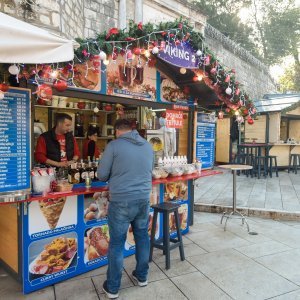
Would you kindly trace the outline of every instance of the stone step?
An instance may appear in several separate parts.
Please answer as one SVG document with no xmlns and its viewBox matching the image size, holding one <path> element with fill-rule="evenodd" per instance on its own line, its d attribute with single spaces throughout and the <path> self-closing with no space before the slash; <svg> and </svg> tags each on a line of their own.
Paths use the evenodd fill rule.
<svg viewBox="0 0 300 300">
<path fill-rule="evenodd" d="M 255 217 L 268 218 L 276 220 L 296 221 L 300 221 L 300 211 L 295 211 L 291 212 L 282 210 L 257 208 L 237 207 L 237 210 L 247 217 Z M 215 205 L 209 204 L 203 204 L 195 203 L 194 206 L 194 210 L 199 212 L 220 213 L 227 212 L 231 212 L 232 210 L 232 206 Z"/>
</svg>

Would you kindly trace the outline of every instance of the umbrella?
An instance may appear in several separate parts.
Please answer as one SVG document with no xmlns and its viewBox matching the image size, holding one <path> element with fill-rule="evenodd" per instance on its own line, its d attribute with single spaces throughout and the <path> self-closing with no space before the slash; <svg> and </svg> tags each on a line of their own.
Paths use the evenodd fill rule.
<svg viewBox="0 0 300 300">
<path fill-rule="evenodd" d="M 74 58 L 74 47 L 78 46 L 78 44 L 72 40 L 68 40 L 32 25 L 14 18 L 5 14 L 0 12 L 0 63 L 21 63 L 28 64 L 51 63 L 69 61 Z"/>
</svg>

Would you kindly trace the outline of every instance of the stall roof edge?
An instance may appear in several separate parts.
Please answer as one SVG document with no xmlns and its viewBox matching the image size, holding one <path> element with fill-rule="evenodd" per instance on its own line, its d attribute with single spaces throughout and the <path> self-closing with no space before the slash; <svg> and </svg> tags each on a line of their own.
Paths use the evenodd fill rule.
<svg viewBox="0 0 300 300">
<path fill-rule="evenodd" d="M 262 99 L 254 100 L 254 104 L 256 108 L 259 113 L 265 113 L 272 112 L 287 111 L 292 110 L 294 105 L 300 102 L 300 93 L 298 94 L 268 94 L 264 95 Z"/>
</svg>

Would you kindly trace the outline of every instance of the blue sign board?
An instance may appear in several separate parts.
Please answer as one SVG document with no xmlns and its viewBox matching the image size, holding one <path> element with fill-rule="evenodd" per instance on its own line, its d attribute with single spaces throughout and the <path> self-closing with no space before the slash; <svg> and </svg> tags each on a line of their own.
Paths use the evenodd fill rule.
<svg viewBox="0 0 300 300">
<path fill-rule="evenodd" d="M 195 51 L 189 44 L 185 44 L 183 43 L 179 45 L 175 45 L 175 43 L 168 43 L 163 50 L 159 52 L 157 56 L 161 59 L 170 64 L 178 67 L 182 67 L 190 69 L 195 69 L 199 68 L 199 59 L 196 55 Z"/>
<path fill-rule="evenodd" d="M 196 144 L 196 158 L 202 161 L 202 169 L 212 168 L 214 164 L 215 154 L 215 123 L 213 119 L 209 115 L 201 113 L 197 113 L 197 121 Z"/>
<path fill-rule="evenodd" d="M 30 147 L 31 143 L 30 134 L 30 91 L 22 89 L 10 89 L 5 95 L 4 99 L 0 101 L 0 193 L 12 192 L 15 191 L 29 189 L 30 187 L 30 178 L 29 174 L 30 170 Z"/>
</svg>

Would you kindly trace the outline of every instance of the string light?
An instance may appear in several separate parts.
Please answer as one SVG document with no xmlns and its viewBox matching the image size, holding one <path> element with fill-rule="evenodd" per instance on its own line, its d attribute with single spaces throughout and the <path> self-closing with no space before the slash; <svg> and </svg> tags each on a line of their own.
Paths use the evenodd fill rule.
<svg viewBox="0 0 300 300">
<path fill-rule="evenodd" d="M 107 59 L 103 61 L 103 64 L 107 66 L 108 64 L 109 66 L 109 59 L 108 61 Z"/>
<path fill-rule="evenodd" d="M 186 74 L 187 71 L 186 68 L 182 68 L 184 67 L 180 68 L 180 73 L 182 74 Z"/>
</svg>

